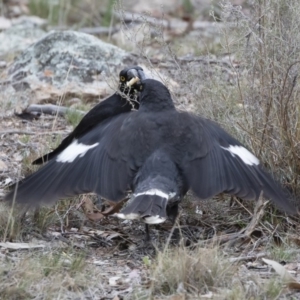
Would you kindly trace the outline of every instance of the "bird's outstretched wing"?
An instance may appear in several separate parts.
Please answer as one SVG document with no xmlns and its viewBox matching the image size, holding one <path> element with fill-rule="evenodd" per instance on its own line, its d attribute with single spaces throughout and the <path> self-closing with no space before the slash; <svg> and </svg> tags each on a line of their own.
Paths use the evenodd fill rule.
<svg viewBox="0 0 300 300">
<path fill-rule="evenodd" d="M 122 113 L 129 112 L 132 108 L 131 103 L 116 93 L 111 96 L 98 104 L 89 111 L 75 128 L 61 143 L 58 147 L 51 152 L 46 154 L 39 158 L 35 160 L 32 164 L 37 165 L 44 163 L 51 159 L 61 152 L 67 147 L 71 144 L 74 139 L 77 139 L 85 134 L 93 128 L 108 118 Z"/>
<path fill-rule="evenodd" d="M 192 191 L 201 199 L 208 199 L 220 193 L 226 193 L 237 196 L 243 199 L 257 200 L 262 192 L 264 197 L 271 200 L 275 205 L 289 213 L 296 213 L 295 208 L 291 201 L 291 197 L 288 192 L 283 190 L 277 182 L 263 168 L 258 159 L 239 142 L 222 129 L 215 123 L 209 120 L 195 116 L 191 116 L 194 120 L 194 126 L 193 131 L 195 136 L 201 135 L 201 142 L 196 146 L 192 144 L 196 152 L 200 148 L 206 150 L 198 157 L 188 161 L 184 161 L 182 166 L 185 176 Z"/>
<path fill-rule="evenodd" d="M 14 200 L 18 203 L 24 204 L 28 207 L 33 207 L 43 204 L 49 204 L 54 202 L 63 197 L 71 196 L 83 193 L 94 192 L 109 200 L 116 201 L 123 199 L 132 181 L 134 173 L 134 162 L 130 164 L 130 158 L 127 154 L 133 152 L 129 149 L 132 145 L 127 143 L 122 128 L 125 127 L 125 132 L 130 133 L 126 128 L 126 120 L 134 118 L 135 112 L 128 112 L 106 120 L 77 140 L 76 139 L 65 149 L 36 172 L 25 178 L 19 185 L 16 190 L 9 193 L 5 198 L 10 201 Z M 138 160 L 139 153 L 135 153 Z"/>
</svg>

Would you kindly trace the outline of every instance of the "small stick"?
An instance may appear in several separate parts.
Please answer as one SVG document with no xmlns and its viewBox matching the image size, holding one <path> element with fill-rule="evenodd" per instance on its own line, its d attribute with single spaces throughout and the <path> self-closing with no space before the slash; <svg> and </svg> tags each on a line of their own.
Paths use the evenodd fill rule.
<svg viewBox="0 0 300 300">
<path fill-rule="evenodd" d="M 229 258 L 229 261 L 233 263 L 236 262 L 251 260 L 253 260 L 263 257 L 267 255 L 266 253 L 262 252 L 263 253 L 259 253 L 255 255 L 246 256 L 242 256 L 238 257 Z"/>
<path fill-rule="evenodd" d="M 0 131 L 0 135 L 12 134 L 29 135 L 38 135 L 59 134 L 63 134 L 67 133 L 67 131 L 59 130 L 61 131 L 56 131 L 38 132 L 27 131 L 19 130 L 7 130 L 3 131 Z"/>
<path fill-rule="evenodd" d="M 47 114 L 64 116 L 68 111 L 75 111 L 79 113 L 84 115 L 86 112 L 80 110 L 76 110 L 71 108 L 61 106 L 50 104 L 43 104 L 45 105 L 37 104 L 31 104 L 24 110 L 25 112 L 30 113 L 37 112 Z"/>
</svg>

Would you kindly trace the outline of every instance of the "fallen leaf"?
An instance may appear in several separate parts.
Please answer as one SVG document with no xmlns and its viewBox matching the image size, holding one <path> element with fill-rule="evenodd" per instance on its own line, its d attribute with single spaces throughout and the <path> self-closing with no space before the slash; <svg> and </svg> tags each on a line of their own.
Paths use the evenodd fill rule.
<svg viewBox="0 0 300 300">
<path fill-rule="evenodd" d="M 291 289 L 300 289 L 300 283 L 298 283 L 296 279 L 286 270 L 286 268 L 277 262 L 275 261 L 263 258 L 262 259 L 265 263 L 269 265 L 274 269 L 277 274 L 279 274 L 284 283 Z"/>
<path fill-rule="evenodd" d="M 102 212 L 103 215 L 108 216 L 113 214 L 119 212 L 125 202 L 128 201 L 128 198 L 126 198 L 117 203 L 114 203 L 110 201 L 107 201 L 105 202 L 109 204 L 109 206 L 106 210 Z"/>
<path fill-rule="evenodd" d="M 94 205 L 91 199 L 87 197 L 82 201 L 82 202 L 81 206 L 87 218 L 92 221 L 97 221 L 105 217 L 104 216 L 99 210 L 98 212 L 97 208 Z"/>
<path fill-rule="evenodd" d="M 295 289 L 300 290 L 300 283 L 296 282 L 292 282 L 288 284 L 288 287 L 291 289 Z"/>
</svg>

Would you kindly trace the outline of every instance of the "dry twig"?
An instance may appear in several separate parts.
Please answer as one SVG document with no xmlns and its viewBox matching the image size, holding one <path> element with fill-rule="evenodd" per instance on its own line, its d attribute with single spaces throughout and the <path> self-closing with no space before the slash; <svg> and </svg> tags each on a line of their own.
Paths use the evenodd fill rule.
<svg viewBox="0 0 300 300">
<path fill-rule="evenodd" d="M 63 134 L 67 133 L 67 131 L 61 130 L 56 131 L 38 132 L 29 131 L 21 130 L 3 130 L 5 131 L 0 131 L 0 135 L 12 134 L 29 135 L 36 135 L 36 136 L 40 135 Z"/>
<path fill-rule="evenodd" d="M 83 111 L 79 110 L 71 109 L 67 107 L 59 106 L 51 104 L 42 104 L 44 105 L 38 104 L 32 104 L 28 106 L 24 111 L 28 113 L 32 113 L 37 112 L 47 114 L 64 116 L 68 111 L 75 111 L 79 113 L 84 115 L 86 113 Z"/>
</svg>

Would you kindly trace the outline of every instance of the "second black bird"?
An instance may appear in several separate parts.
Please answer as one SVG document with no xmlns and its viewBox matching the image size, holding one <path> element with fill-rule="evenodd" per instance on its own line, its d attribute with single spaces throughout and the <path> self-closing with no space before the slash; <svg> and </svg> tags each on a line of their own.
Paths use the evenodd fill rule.
<svg viewBox="0 0 300 300">
<path fill-rule="evenodd" d="M 137 77 L 141 80 L 145 79 L 145 76 L 141 67 L 137 66 L 132 66 L 122 70 L 119 75 L 119 90 L 112 95 L 106 99 L 102 101 L 94 107 L 86 114 L 75 128 L 61 143 L 58 147 L 51 152 L 46 154 L 32 162 L 33 165 L 38 165 L 46 162 L 54 157 L 68 147 L 72 142 L 85 134 L 97 125 L 98 125 L 104 120 L 122 113 L 127 112 L 133 109 L 138 109 L 139 105 L 138 101 L 134 99 L 135 94 L 135 90 L 128 86 L 127 83 L 133 78 Z"/>
</svg>

